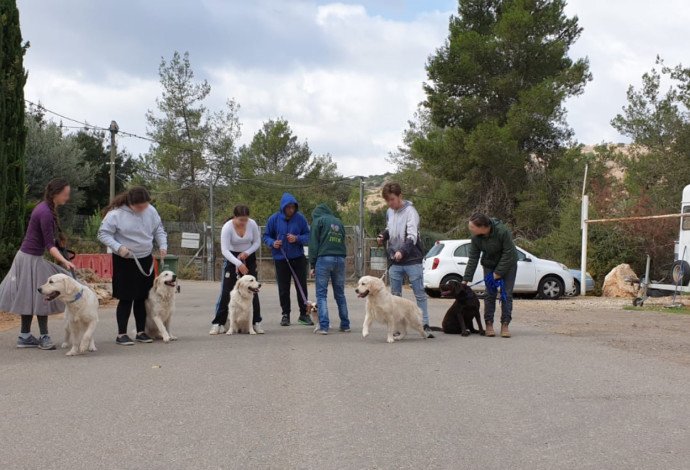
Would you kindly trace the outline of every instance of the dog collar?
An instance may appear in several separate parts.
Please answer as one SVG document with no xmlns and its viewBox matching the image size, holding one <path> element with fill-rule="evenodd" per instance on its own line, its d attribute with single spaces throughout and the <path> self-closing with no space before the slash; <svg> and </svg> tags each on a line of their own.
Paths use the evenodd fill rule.
<svg viewBox="0 0 690 470">
<path fill-rule="evenodd" d="M 75 297 L 74 299 L 68 302 L 69 303 L 74 303 L 76 302 L 82 297 L 83 293 L 83 288 Z"/>
</svg>

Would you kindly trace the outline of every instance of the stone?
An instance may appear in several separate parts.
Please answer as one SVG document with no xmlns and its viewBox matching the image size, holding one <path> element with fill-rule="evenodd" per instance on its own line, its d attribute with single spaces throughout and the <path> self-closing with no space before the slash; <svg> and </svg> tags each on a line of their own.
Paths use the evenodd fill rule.
<svg viewBox="0 0 690 470">
<path fill-rule="evenodd" d="M 610 272 L 606 275 L 602 290 L 602 296 L 605 297 L 628 298 L 633 298 L 637 297 L 637 284 L 634 285 L 625 279 L 637 279 L 637 276 L 630 266 L 629 264 L 622 264 L 617 266 Z"/>
</svg>

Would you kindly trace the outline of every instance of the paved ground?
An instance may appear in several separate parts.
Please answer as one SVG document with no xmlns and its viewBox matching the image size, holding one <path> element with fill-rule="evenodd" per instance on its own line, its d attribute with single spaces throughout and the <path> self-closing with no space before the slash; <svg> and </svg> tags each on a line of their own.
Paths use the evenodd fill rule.
<svg viewBox="0 0 690 470">
<path fill-rule="evenodd" d="M 275 286 L 266 286 L 262 294 L 266 334 L 262 336 L 208 336 L 208 325 L 218 289 L 218 284 L 184 282 L 173 327 L 180 341 L 123 347 L 115 345 L 114 308 L 103 308 L 97 335 L 98 353 L 67 359 L 62 351 L 16 350 L 16 329 L 0 333 L 0 463 L 1 468 L 142 469 L 360 469 L 387 468 L 500 469 L 621 469 L 640 468 L 687 469 L 690 464 L 690 367 L 601 344 L 585 335 L 568 337 L 519 319 L 523 303 L 517 301 L 512 339 L 444 336 L 427 340 L 411 335 L 409 339 L 389 346 L 382 326 L 377 326 L 366 341 L 361 336 L 364 302 L 348 291 L 354 333 L 316 336 L 305 326 L 280 327 Z M 432 323 L 439 324 L 449 301 L 430 300 Z M 59 336 L 62 319 L 50 323 L 54 337 Z"/>
</svg>

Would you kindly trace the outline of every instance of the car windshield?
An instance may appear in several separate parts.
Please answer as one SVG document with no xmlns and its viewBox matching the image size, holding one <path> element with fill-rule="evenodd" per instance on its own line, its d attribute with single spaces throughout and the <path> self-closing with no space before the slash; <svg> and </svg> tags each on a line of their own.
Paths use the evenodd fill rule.
<svg viewBox="0 0 690 470">
<path fill-rule="evenodd" d="M 426 256 L 427 257 L 431 257 L 435 256 L 441 252 L 444 247 L 444 244 L 438 243 L 433 246 L 429 251 Z"/>
</svg>

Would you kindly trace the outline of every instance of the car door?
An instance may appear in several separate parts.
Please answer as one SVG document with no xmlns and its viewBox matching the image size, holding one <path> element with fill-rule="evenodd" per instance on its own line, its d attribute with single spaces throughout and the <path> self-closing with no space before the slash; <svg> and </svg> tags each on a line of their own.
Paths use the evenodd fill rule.
<svg viewBox="0 0 690 470">
<path fill-rule="evenodd" d="M 514 291 L 527 292 L 534 292 L 537 290 L 536 279 L 536 267 L 530 255 L 517 248 L 518 254 L 517 273 L 515 287 Z"/>
<path fill-rule="evenodd" d="M 470 282 L 470 280 L 464 279 L 464 275 L 469 259 L 469 253 L 470 243 L 465 243 L 458 246 L 455 250 L 453 256 L 454 261 L 458 269 L 458 273 L 462 275 L 464 280 Z M 482 279 L 482 270 L 480 265 L 475 272 L 474 278 L 471 282 L 477 282 Z"/>
</svg>

